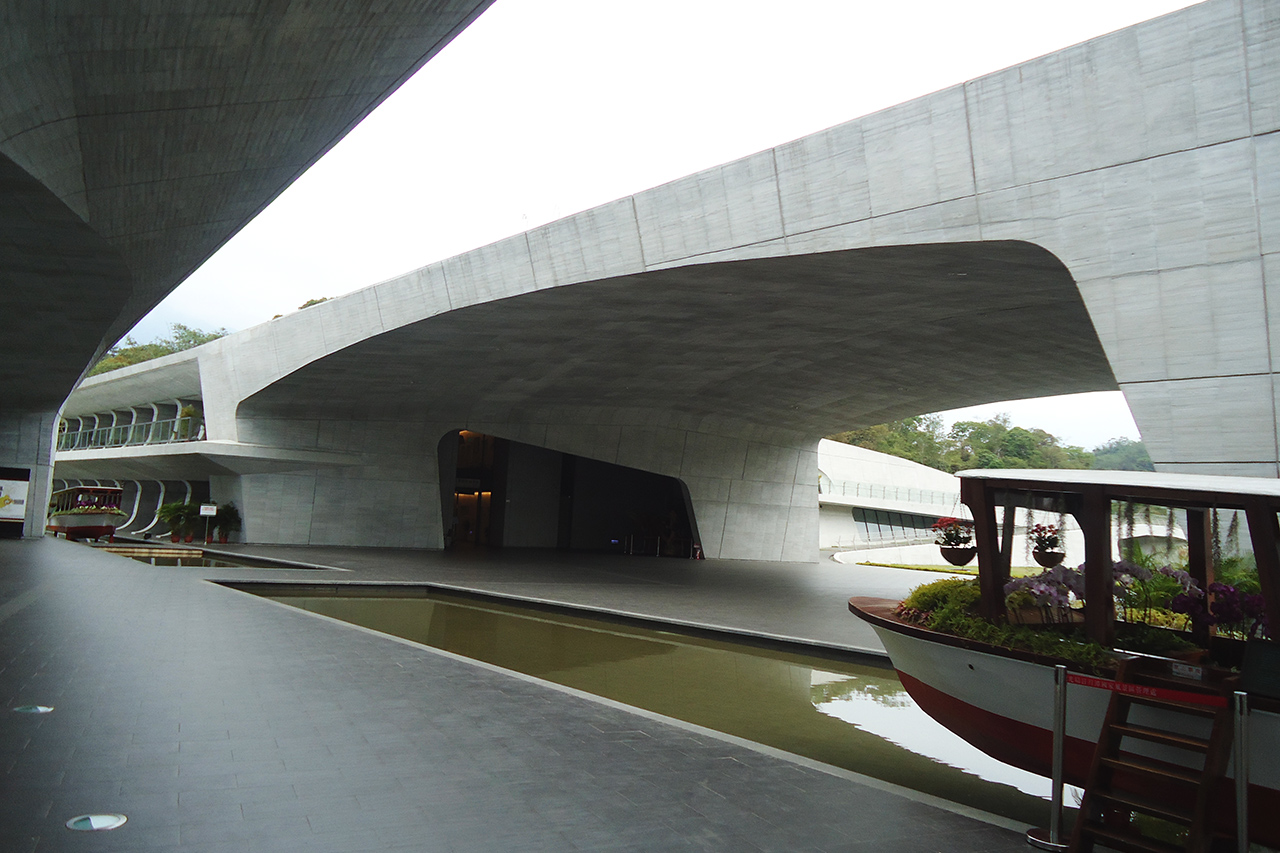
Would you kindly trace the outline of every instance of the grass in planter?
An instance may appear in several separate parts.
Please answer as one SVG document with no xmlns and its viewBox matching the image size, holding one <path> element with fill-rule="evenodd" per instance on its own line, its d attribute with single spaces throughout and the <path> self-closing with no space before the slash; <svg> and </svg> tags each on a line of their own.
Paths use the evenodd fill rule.
<svg viewBox="0 0 1280 853">
<path fill-rule="evenodd" d="M 1116 645 L 1128 650 L 1153 655 L 1169 656 L 1200 650 L 1200 646 L 1184 638 L 1179 632 L 1163 627 L 1141 623 L 1116 622 Z M 1177 614 L 1168 614 L 1172 617 Z"/>
<path fill-rule="evenodd" d="M 894 568 L 952 574 L 964 574 L 974 576 L 978 575 L 978 569 L 974 566 L 955 567 L 950 565 L 923 565 L 862 561 L 853 565 Z M 1043 571 L 1042 567 L 1034 566 L 1013 566 L 1011 570 L 1011 576 L 1016 577 L 1032 576 Z"/>
<path fill-rule="evenodd" d="M 1087 640 L 1081 627 L 1065 631 L 1052 628 L 1034 628 L 1022 625 L 994 624 L 978 614 L 980 592 L 976 579 L 950 578 L 919 586 L 899 605 L 898 614 L 903 619 L 940 632 L 1005 648 L 1056 657 L 1079 665 L 1096 673 L 1114 668 L 1115 659 L 1112 653 L 1097 643 Z"/>
</svg>

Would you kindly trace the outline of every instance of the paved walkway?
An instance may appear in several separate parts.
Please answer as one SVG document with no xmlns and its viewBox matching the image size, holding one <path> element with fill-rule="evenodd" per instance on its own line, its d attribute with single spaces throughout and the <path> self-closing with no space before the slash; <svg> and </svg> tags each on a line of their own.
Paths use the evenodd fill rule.
<svg viewBox="0 0 1280 853">
<path fill-rule="evenodd" d="M 828 560 L 818 563 L 771 563 L 725 560 L 695 561 L 659 558 L 565 554 L 531 551 L 481 551 L 460 554 L 392 549 L 230 545 L 214 549 L 352 570 L 351 574 L 290 575 L 294 578 L 339 583 L 388 581 L 426 583 L 716 629 L 881 655 L 885 651 L 872 629 L 849 613 L 846 602 L 854 595 L 900 599 L 913 587 L 946 576 L 933 572 L 844 565 Z"/>
<path fill-rule="evenodd" d="M 63 541 L 0 541 L 0 707 L 0 851 L 180 850 L 187 853 L 536 850 L 1024 851 L 1021 835 L 868 780 L 438 652 L 344 626 L 203 581 L 221 570 L 154 568 Z M 62 827 L 67 818 L 89 811 L 127 813 L 130 822 L 113 832 L 74 833 Z M 502 579 L 512 567 L 456 570 L 499 572 L 495 583 L 552 586 L 550 569 L 531 579 Z M 55 712 L 37 717 L 7 710 L 22 704 L 53 704 Z M 628 567 L 618 584 L 662 586 Z M 392 580 L 402 569 L 350 573 L 349 577 Z M 308 573 L 264 571 L 254 577 L 311 577 Z M 768 586 L 763 576 L 746 569 L 737 577 Z"/>
</svg>

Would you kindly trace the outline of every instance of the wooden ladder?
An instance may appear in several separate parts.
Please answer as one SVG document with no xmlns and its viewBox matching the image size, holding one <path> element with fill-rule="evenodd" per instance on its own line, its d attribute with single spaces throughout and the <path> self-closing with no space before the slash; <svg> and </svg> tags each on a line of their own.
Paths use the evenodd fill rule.
<svg viewBox="0 0 1280 853">
<path fill-rule="evenodd" d="M 1224 776 L 1232 745 L 1234 720 L 1229 703 L 1219 707 L 1113 691 L 1070 842 L 1071 853 L 1091 853 L 1095 844 L 1124 853 L 1209 853 L 1214 841 L 1211 800 L 1215 788 Z M 1206 739 L 1167 728 L 1129 722 L 1130 710 L 1136 706 L 1159 709 L 1172 724 L 1179 719 L 1211 719 L 1211 733 Z M 1200 765 L 1200 769 L 1121 752 L 1121 742 L 1127 738 L 1171 747 Z M 1188 829 L 1184 847 L 1143 834 L 1132 820 L 1134 814 L 1147 815 Z M 1149 794 L 1152 789 L 1167 792 L 1167 796 Z"/>
</svg>

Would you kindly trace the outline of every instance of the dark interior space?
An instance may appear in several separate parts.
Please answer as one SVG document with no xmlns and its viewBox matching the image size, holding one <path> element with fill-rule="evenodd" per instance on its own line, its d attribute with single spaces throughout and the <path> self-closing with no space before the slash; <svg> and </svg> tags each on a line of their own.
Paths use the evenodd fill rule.
<svg viewBox="0 0 1280 853">
<path fill-rule="evenodd" d="M 488 547 L 557 549 L 564 551 L 634 554 L 691 558 L 700 554 L 687 489 L 678 479 L 466 430 L 448 433 L 437 447 L 441 476 L 442 520 L 447 548 Z"/>
</svg>

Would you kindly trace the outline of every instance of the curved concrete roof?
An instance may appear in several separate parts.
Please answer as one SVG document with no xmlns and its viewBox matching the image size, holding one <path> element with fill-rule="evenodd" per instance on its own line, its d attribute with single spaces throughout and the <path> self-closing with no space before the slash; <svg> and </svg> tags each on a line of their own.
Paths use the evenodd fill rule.
<svg viewBox="0 0 1280 853">
<path fill-rule="evenodd" d="M 820 434 L 906 415 L 998 399 L 1121 387 L 1158 466 L 1276 476 L 1277 442 L 1272 283 L 1280 243 L 1280 142 L 1280 40 L 1273 38 L 1263 0 L 1210 1 L 574 215 L 212 343 L 196 351 L 209 436 L 238 441 L 245 415 L 318 417 L 327 413 L 473 420 L 686 425 L 720 418 Z M 983 272 L 981 284 L 951 291 L 935 274 L 973 264 Z M 266 425 L 245 431 L 251 439 L 278 434 Z M 1099 366 L 1099 340 L 1110 368 Z"/>
<path fill-rule="evenodd" d="M 572 419 L 588 409 L 624 412 L 670 426 L 725 419 L 817 436 L 931 410 L 1042 394 L 1115 389 L 1115 380 L 1071 276 L 1053 255 L 1029 243 L 1007 242 L 885 247 L 693 265 L 558 287 L 449 311 L 360 341 L 303 366 L 241 403 L 241 416 L 382 417 L 459 421 Z"/>
<path fill-rule="evenodd" d="M 0 400 L 7 412 L 55 410 L 90 363 L 488 5 L 490 0 L 383 0 L 373 12 L 365 4 L 331 0 L 296 3 L 247 3 L 215 0 L 193 4 L 158 4 L 155 12 L 104 10 L 74 2 L 7 4 L 0 39 L 0 316 L 21 319 L 5 328 L 5 361 L 0 373 Z"/>
</svg>

